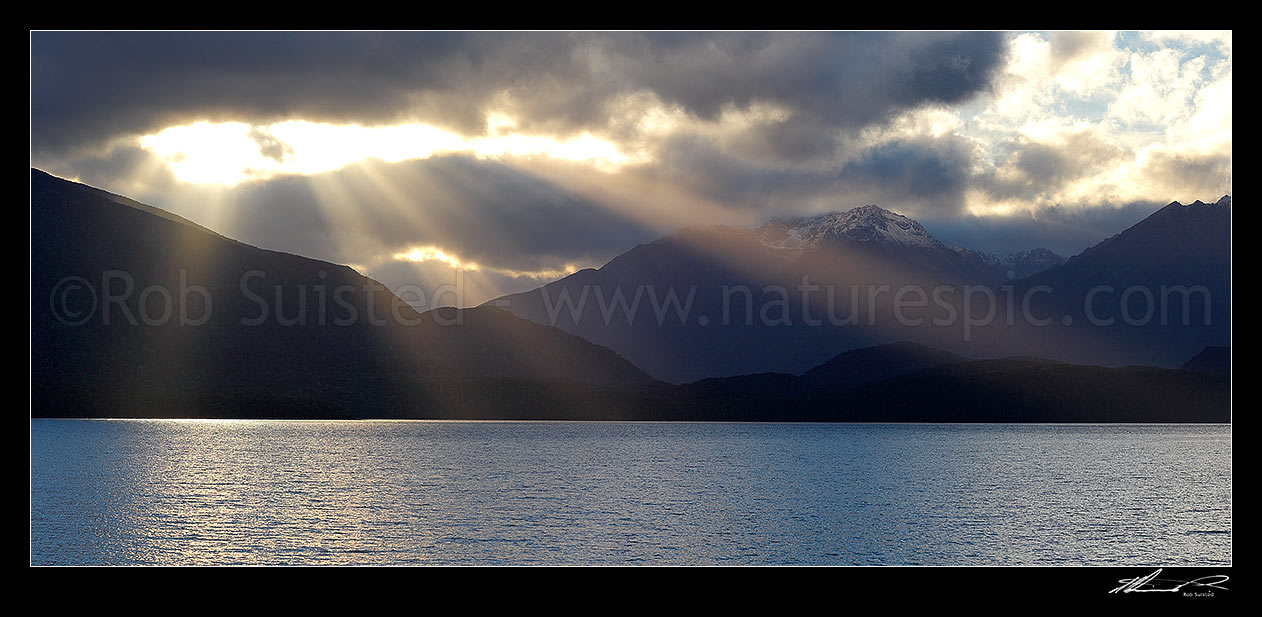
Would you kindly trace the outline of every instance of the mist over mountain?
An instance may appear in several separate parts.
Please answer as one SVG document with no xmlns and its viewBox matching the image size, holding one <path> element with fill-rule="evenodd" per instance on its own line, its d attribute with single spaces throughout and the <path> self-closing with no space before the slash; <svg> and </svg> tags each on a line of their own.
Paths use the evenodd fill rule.
<svg viewBox="0 0 1262 617">
<path fill-rule="evenodd" d="M 870 204 L 846 211 L 807 217 L 778 217 L 753 230 L 719 226 L 684 230 L 630 250 L 600 268 L 584 270 L 529 292 L 509 295 L 489 303 L 536 322 L 552 325 L 613 349 L 657 378 L 680 383 L 715 377 L 765 373 L 799 374 L 846 350 L 905 339 L 975 357 L 1043 355 L 1067 361 L 1112 364 L 1149 363 L 1175 367 L 1195 349 L 1221 342 L 1226 318 L 1215 308 L 1213 328 L 1165 329 L 1155 336 L 1151 327 L 1083 332 L 1089 321 L 1071 311 L 1098 285 L 1152 285 L 1158 294 L 1163 284 L 1203 285 L 1219 298 L 1228 265 L 1229 214 L 1214 214 L 1203 224 L 1170 222 L 1144 222 L 1068 261 L 1044 248 L 1001 254 L 982 253 L 941 243 L 916 221 Z M 1215 205 L 1193 204 L 1190 211 L 1228 212 L 1230 198 Z"/>
<path fill-rule="evenodd" d="M 916 222 L 872 205 L 845 212 L 811 217 L 777 218 L 754 230 L 720 226 L 683 230 L 627 251 L 600 268 L 581 271 L 532 291 L 508 296 L 489 302 L 535 322 L 549 324 L 613 349 L 658 378 L 678 383 L 713 377 L 766 372 L 801 373 L 845 350 L 909 337 L 885 320 L 875 327 L 858 327 L 876 313 L 888 310 L 890 294 L 867 301 L 866 288 L 893 285 L 986 284 L 1002 277 L 978 255 L 939 243 Z"/>
</svg>

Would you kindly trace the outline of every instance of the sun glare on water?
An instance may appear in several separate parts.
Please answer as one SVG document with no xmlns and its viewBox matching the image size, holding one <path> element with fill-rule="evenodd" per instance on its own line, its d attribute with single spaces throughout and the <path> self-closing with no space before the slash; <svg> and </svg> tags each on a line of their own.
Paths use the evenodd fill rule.
<svg viewBox="0 0 1262 617">
<path fill-rule="evenodd" d="M 489 125 L 492 135 L 469 138 L 427 124 L 415 123 L 385 126 L 342 125 L 295 120 L 263 125 L 234 122 L 201 122 L 173 127 L 139 138 L 140 146 L 164 160 L 178 179 L 186 183 L 225 185 L 289 174 L 308 175 L 332 171 L 369 159 L 378 159 L 389 163 L 429 158 L 435 155 L 465 153 L 481 158 L 542 157 L 587 164 L 606 171 L 626 165 L 629 161 L 613 143 L 587 133 L 565 139 L 508 132 L 515 124 L 497 117 Z"/>
</svg>

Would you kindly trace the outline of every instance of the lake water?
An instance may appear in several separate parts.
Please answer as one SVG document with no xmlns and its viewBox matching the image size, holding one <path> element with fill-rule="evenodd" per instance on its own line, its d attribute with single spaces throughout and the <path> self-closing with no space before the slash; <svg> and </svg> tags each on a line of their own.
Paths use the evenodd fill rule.
<svg viewBox="0 0 1262 617">
<path fill-rule="evenodd" d="M 31 563 L 36 564 L 689 564 L 1196 565 L 1231 564 L 1232 485 L 1230 425 L 959 425 L 497 422 L 32 420 L 31 425 Z"/>
</svg>

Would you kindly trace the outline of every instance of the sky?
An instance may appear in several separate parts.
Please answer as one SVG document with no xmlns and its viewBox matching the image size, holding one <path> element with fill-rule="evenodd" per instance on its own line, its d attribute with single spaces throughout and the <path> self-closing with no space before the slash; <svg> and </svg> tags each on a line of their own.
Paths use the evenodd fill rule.
<svg viewBox="0 0 1262 617">
<path fill-rule="evenodd" d="M 1115 234 L 1171 201 L 1211 201 L 1231 192 L 1232 32 L 1052 32 L 353 32 L 31 32 L 31 166 L 166 209 L 245 243 L 349 265 L 395 289 L 460 284 L 464 306 L 530 289 L 584 267 L 598 267 L 626 250 L 685 227 L 721 224 L 753 228 L 773 216 L 824 213 L 872 203 L 916 219 L 942 241 L 976 250 L 1007 251 L 1044 247 L 1068 257 Z"/>
</svg>

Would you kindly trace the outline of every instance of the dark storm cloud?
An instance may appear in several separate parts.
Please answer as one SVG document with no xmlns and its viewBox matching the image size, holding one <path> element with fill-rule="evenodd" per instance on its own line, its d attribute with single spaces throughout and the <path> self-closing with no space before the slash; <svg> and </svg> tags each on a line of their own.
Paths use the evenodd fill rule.
<svg viewBox="0 0 1262 617">
<path fill-rule="evenodd" d="M 147 131 L 200 118 L 226 120 L 248 117 L 262 119 L 301 115 L 311 120 L 353 118 L 368 121 L 383 121 L 398 117 L 409 105 L 416 91 L 452 89 L 457 98 L 463 93 L 454 81 L 477 57 L 463 50 L 461 35 L 435 34 L 414 37 L 391 34 L 341 33 L 154 33 L 146 32 L 66 33 L 34 32 L 31 39 L 32 138 L 36 149 L 55 149 L 89 144 L 116 134 Z M 445 118 L 459 118 L 462 107 L 452 106 Z"/>
<path fill-rule="evenodd" d="M 648 91 L 698 117 L 713 118 L 726 107 L 765 102 L 788 108 L 796 124 L 768 137 L 769 143 L 790 158 L 822 147 L 804 142 L 805 127 L 854 128 L 882 121 L 898 111 L 930 102 L 956 103 L 986 88 L 1005 51 L 1002 36 L 996 33 L 368 33 L 56 33 L 32 33 L 32 141 L 37 152 L 54 152 L 94 144 L 113 135 L 145 132 L 198 119 L 265 121 L 286 118 L 374 123 L 416 118 L 477 134 L 486 126 L 484 112 L 511 99 L 523 125 L 562 132 L 607 127 L 609 104 L 630 93 Z"/>
<path fill-rule="evenodd" d="M 47 167 L 43 170 L 63 177 L 74 177 L 84 183 L 98 187 L 112 187 L 117 191 L 123 191 L 127 188 L 118 185 L 121 179 L 133 178 L 141 174 L 145 175 L 148 189 L 159 189 L 163 192 L 176 188 L 176 179 L 165 162 L 152 153 L 137 146 L 126 145 L 113 148 L 103 156 L 86 156 L 69 158 L 54 166 Z M 135 199 L 143 196 L 132 195 Z M 163 194 L 160 192 L 154 192 L 150 194 Z"/>
<path fill-rule="evenodd" d="M 957 102 L 985 89 L 1004 55 L 1003 39 L 998 33 L 809 33 L 692 35 L 675 33 L 613 39 L 604 48 L 615 73 L 704 118 L 714 118 L 727 104 L 744 107 L 758 100 L 777 103 L 835 126 L 856 127 L 880 121 L 894 111 L 930 102 Z"/>
<path fill-rule="evenodd" d="M 948 37 L 928 42 L 912 51 L 902 67 L 890 68 L 892 77 L 889 81 L 894 98 L 926 101 L 947 104 L 960 102 L 989 87 L 992 76 L 1002 60 L 1004 46 L 1002 38 L 998 33 L 986 33 L 986 36 Z"/>
<path fill-rule="evenodd" d="M 876 204 L 909 216 L 952 216 L 960 213 L 966 192 L 973 180 L 974 147 L 971 141 L 954 136 L 928 137 L 892 141 L 866 151 L 839 170 L 833 164 L 818 168 L 790 165 L 767 165 L 731 154 L 713 140 L 695 136 L 681 136 L 663 143 L 656 166 L 623 172 L 640 176 L 652 182 L 680 186 L 741 213 L 756 213 L 752 218 L 759 220 L 778 215 L 813 214 L 826 210 L 844 210 L 864 204 Z M 741 143 L 738 139 L 729 141 L 728 146 Z"/>
<path fill-rule="evenodd" d="M 844 167 L 839 177 L 843 184 L 877 195 L 884 195 L 887 206 L 909 215 L 943 216 L 957 213 L 963 205 L 964 194 L 972 179 L 973 148 L 971 143 L 961 138 L 950 136 L 939 138 L 925 138 L 893 141 L 879 146 L 859 160 Z"/>
<path fill-rule="evenodd" d="M 730 139 L 729 148 L 747 157 L 784 163 L 807 162 L 834 154 L 838 146 L 838 135 L 817 118 L 792 118 L 782 122 L 753 126 Z"/>
<path fill-rule="evenodd" d="M 733 207 L 755 209 L 768 206 L 773 198 L 792 202 L 810 193 L 813 187 L 828 180 L 800 170 L 764 166 L 725 152 L 712 140 L 697 136 L 688 135 L 672 138 L 662 145 L 656 166 L 636 172 L 650 177 L 653 181 L 674 184 Z M 743 150 L 742 154 L 756 154 L 750 150 Z"/>
</svg>

